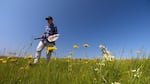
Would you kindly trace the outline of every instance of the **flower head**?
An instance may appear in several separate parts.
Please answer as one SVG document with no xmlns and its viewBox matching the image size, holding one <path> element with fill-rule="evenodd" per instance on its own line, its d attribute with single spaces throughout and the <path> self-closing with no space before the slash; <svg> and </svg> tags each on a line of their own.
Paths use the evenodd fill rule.
<svg viewBox="0 0 150 84">
<path fill-rule="evenodd" d="M 3 60 L 2 63 L 5 64 L 7 63 L 7 60 Z"/>
<path fill-rule="evenodd" d="M 99 48 L 105 48 L 105 46 L 103 45 L 99 45 Z"/>
<path fill-rule="evenodd" d="M 13 59 L 15 58 L 9 60 L 12 62 L 16 62 L 17 60 L 18 59 Z"/>
<path fill-rule="evenodd" d="M 30 68 L 31 67 L 27 65 L 26 67 L 25 65 L 25 70 L 29 70 Z"/>
<path fill-rule="evenodd" d="M 102 63 L 96 63 L 96 65 L 101 66 L 105 66 L 105 63 L 101 62 Z"/>
<path fill-rule="evenodd" d="M 76 49 L 80 47 L 78 45 L 74 45 L 73 48 Z"/>
<path fill-rule="evenodd" d="M 8 56 L 7 59 L 13 59 L 15 57 L 11 56 Z"/>
<path fill-rule="evenodd" d="M 86 61 L 85 60 L 85 64 L 88 64 L 90 62 Z"/>
<path fill-rule="evenodd" d="M 31 55 L 29 55 L 24 58 L 25 59 L 32 59 L 34 57 Z"/>
<path fill-rule="evenodd" d="M 110 83 L 113 84 L 122 84 L 118 82 L 113 82 L 115 83 Z"/>
<path fill-rule="evenodd" d="M 142 74 L 142 71 L 139 70 L 143 67 L 141 66 L 137 69 L 131 70 L 132 74 L 133 72 L 133 77 L 139 78 Z"/>
<path fill-rule="evenodd" d="M 0 62 L 1 62 L 5 59 L 3 59 L 1 57 Z"/>
<path fill-rule="evenodd" d="M 100 69 L 96 68 L 93 70 L 97 72 L 97 71 Z"/>
<path fill-rule="evenodd" d="M 54 46 L 55 47 L 47 47 L 47 51 L 53 51 L 58 49 Z"/>
<path fill-rule="evenodd" d="M 89 47 L 89 44 L 83 44 L 83 47 Z"/>
</svg>

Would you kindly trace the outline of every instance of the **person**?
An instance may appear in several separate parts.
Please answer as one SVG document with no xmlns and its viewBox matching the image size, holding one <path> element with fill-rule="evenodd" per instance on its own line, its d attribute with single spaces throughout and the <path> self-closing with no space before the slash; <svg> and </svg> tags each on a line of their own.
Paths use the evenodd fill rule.
<svg viewBox="0 0 150 84">
<path fill-rule="evenodd" d="M 49 41 L 48 38 L 50 36 L 58 34 L 57 27 L 53 22 L 53 18 L 50 16 L 46 17 L 45 20 L 47 20 L 48 25 L 46 26 L 44 34 L 43 33 L 40 37 L 40 41 L 36 49 L 36 51 L 34 61 L 33 63 L 35 64 L 39 62 L 41 55 L 42 50 L 46 47 L 54 47 L 55 45 L 55 41 Z M 53 51 L 50 51 L 46 53 L 46 58 L 48 64 L 50 60 L 50 58 L 51 56 Z"/>
</svg>

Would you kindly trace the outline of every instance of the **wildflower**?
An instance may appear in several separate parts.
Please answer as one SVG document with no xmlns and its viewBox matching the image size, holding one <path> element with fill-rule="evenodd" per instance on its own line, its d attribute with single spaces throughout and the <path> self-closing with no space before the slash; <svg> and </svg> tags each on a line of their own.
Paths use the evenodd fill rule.
<svg viewBox="0 0 150 84">
<path fill-rule="evenodd" d="M 72 67 L 71 63 L 68 67 L 68 71 L 71 72 L 72 71 Z"/>
<path fill-rule="evenodd" d="M 86 75 L 84 74 L 82 75 L 83 79 Z"/>
<path fill-rule="evenodd" d="M 31 67 L 27 65 L 25 68 L 25 70 L 29 70 L 30 68 Z"/>
<path fill-rule="evenodd" d="M 88 64 L 90 62 L 86 61 L 85 60 L 85 64 Z"/>
<path fill-rule="evenodd" d="M 3 59 L 1 57 L 0 62 L 1 62 L 5 59 Z"/>
<path fill-rule="evenodd" d="M 74 45 L 73 48 L 76 49 L 80 47 L 78 45 Z"/>
<path fill-rule="evenodd" d="M 142 67 L 141 65 L 138 69 L 132 70 L 130 71 L 133 73 L 133 77 L 139 78 L 142 74 L 142 71 L 141 73 L 140 68 Z"/>
<path fill-rule="evenodd" d="M 55 47 L 47 47 L 47 51 L 53 51 L 58 49 L 54 46 Z"/>
<path fill-rule="evenodd" d="M 68 67 L 72 67 L 71 63 Z"/>
<path fill-rule="evenodd" d="M 54 60 L 56 61 L 57 59 L 55 56 Z"/>
<path fill-rule="evenodd" d="M 19 70 L 24 70 L 24 67 L 20 67 Z"/>
<path fill-rule="evenodd" d="M 92 79 L 95 81 L 98 79 L 94 78 Z"/>
<path fill-rule="evenodd" d="M 103 55 L 104 57 L 107 61 L 111 61 L 114 60 L 115 57 L 110 55 L 111 54 L 105 54 Z"/>
<path fill-rule="evenodd" d="M 23 59 L 32 59 L 34 57 L 31 55 L 27 56 Z"/>
<path fill-rule="evenodd" d="M 15 57 L 11 56 L 8 56 L 7 59 L 13 59 Z"/>
<path fill-rule="evenodd" d="M 18 60 L 16 59 L 10 59 L 11 62 L 16 62 Z"/>
<path fill-rule="evenodd" d="M 111 55 L 111 52 L 106 49 L 104 45 L 101 45 L 99 46 L 101 49 L 102 54 L 105 59 L 105 60 L 110 61 L 114 60 L 115 57 Z"/>
<path fill-rule="evenodd" d="M 69 58 L 67 61 L 68 62 L 70 62 Z"/>
<path fill-rule="evenodd" d="M 115 83 L 110 83 L 113 84 L 122 84 L 118 82 L 113 82 Z"/>
<path fill-rule="evenodd" d="M 93 70 L 97 72 L 97 71 L 100 69 L 96 68 Z"/>
<path fill-rule="evenodd" d="M 139 50 L 137 50 L 136 53 L 137 55 L 141 55 L 142 52 Z"/>
<path fill-rule="evenodd" d="M 132 73 L 133 71 L 133 73 L 137 71 L 135 70 L 131 70 Z"/>
<path fill-rule="evenodd" d="M 99 48 L 105 48 L 105 46 L 103 45 L 99 45 Z"/>
<path fill-rule="evenodd" d="M 7 63 L 7 60 L 3 60 L 2 63 L 5 64 Z"/>
<path fill-rule="evenodd" d="M 83 44 L 83 47 L 89 47 L 89 44 Z"/>
<path fill-rule="evenodd" d="M 101 66 L 105 66 L 105 63 L 96 63 L 96 65 Z"/>
<path fill-rule="evenodd" d="M 84 53 L 85 57 L 88 58 L 86 49 L 85 48 Z M 89 44 L 83 44 L 83 47 L 87 48 L 88 46 L 89 48 Z"/>
</svg>

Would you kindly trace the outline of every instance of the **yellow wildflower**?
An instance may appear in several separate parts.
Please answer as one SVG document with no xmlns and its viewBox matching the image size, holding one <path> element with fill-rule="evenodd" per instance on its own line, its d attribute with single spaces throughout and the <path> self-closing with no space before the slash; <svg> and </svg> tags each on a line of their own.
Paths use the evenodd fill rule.
<svg viewBox="0 0 150 84">
<path fill-rule="evenodd" d="M 70 62 L 69 58 L 67 61 L 68 62 Z"/>
<path fill-rule="evenodd" d="M 7 63 L 7 60 L 3 60 L 2 63 L 5 64 Z"/>
<path fill-rule="evenodd" d="M 95 81 L 98 79 L 94 78 L 92 79 Z"/>
<path fill-rule="evenodd" d="M 18 60 L 16 59 L 10 59 L 11 62 L 16 62 Z"/>
<path fill-rule="evenodd" d="M 84 47 L 89 47 L 89 44 L 83 44 Z"/>
<path fill-rule="evenodd" d="M 78 45 L 74 45 L 73 48 L 76 49 L 80 47 Z"/>
<path fill-rule="evenodd" d="M 18 70 L 29 70 L 31 68 L 29 67 L 31 66 L 27 65 L 23 67 L 18 68 L 20 69 Z"/>
<path fill-rule="evenodd" d="M 54 46 L 55 47 L 47 47 L 47 51 L 53 51 L 58 49 Z"/>
<path fill-rule="evenodd" d="M 85 64 L 88 64 L 90 62 L 86 61 L 85 60 Z"/>
<path fill-rule="evenodd" d="M 57 59 L 55 56 L 54 60 L 56 61 Z"/>
<path fill-rule="evenodd" d="M 25 68 L 25 70 L 29 70 L 30 68 L 31 67 L 27 65 Z"/>
<path fill-rule="evenodd" d="M 19 70 L 24 70 L 24 67 L 20 67 Z"/>
<path fill-rule="evenodd" d="M 84 74 L 82 75 L 83 79 L 86 75 Z"/>
<path fill-rule="evenodd" d="M 23 59 L 32 59 L 34 57 L 31 55 L 27 56 Z"/>
<path fill-rule="evenodd" d="M 5 59 L 3 59 L 1 57 L 0 62 L 1 62 Z"/>
<path fill-rule="evenodd" d="M 13 59 L 15 57 L 11 56 L 8 56 L 7 59 Z"/>
</svg>

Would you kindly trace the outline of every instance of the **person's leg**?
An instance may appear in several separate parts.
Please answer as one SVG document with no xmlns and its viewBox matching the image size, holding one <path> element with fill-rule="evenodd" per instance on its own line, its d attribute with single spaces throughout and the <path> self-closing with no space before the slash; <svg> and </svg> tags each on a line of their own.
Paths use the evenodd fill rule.
<svg viewBox="0 0 150 84">
<path fill-rule="evenodd" d="M 48 64 L 52 55 L 52 51 L 48 51 L 46 57 L 48 58 L 46 60 L 47 64 Z"/>
<path fill-rule="evenodd" d="M 34 63 L 38 63 L 40 58 L 41 54 L 42 51 L 45 46 L 43 42 L 41 41 L 40 41 L 36 49 L 35 57 L 34 62 Z"/>
</svg>

